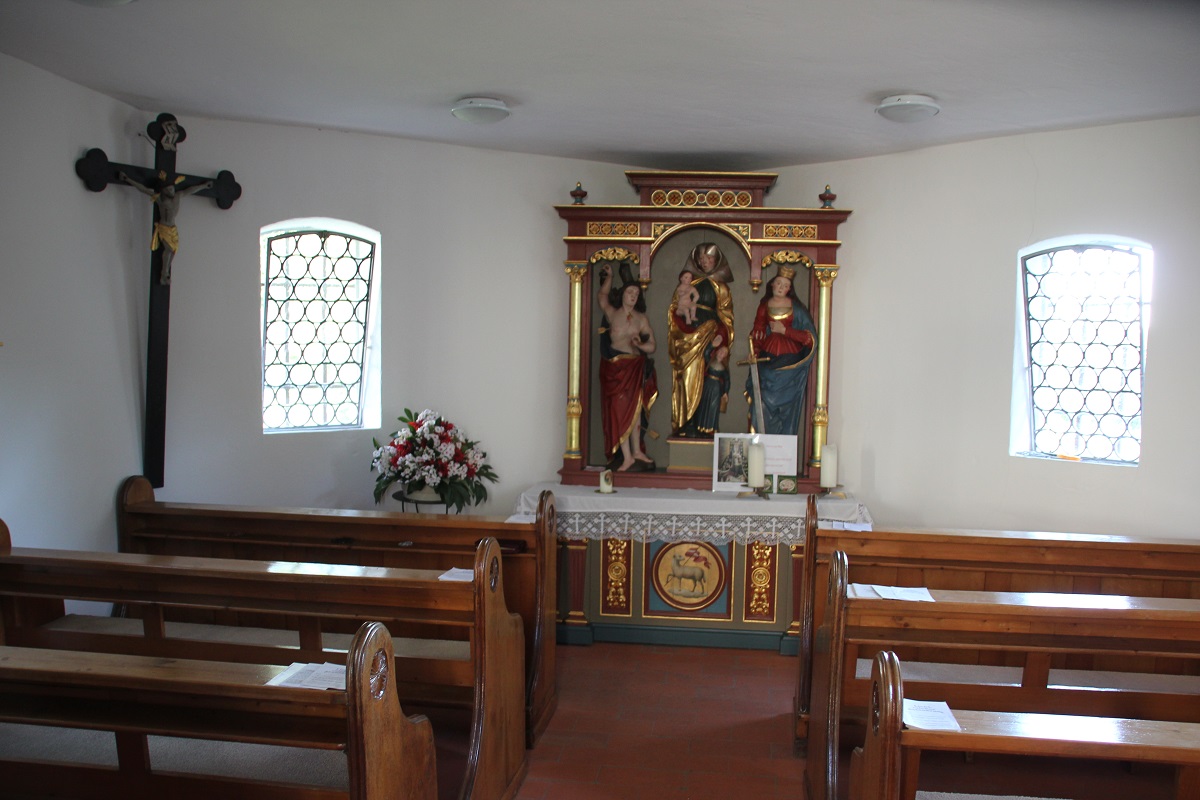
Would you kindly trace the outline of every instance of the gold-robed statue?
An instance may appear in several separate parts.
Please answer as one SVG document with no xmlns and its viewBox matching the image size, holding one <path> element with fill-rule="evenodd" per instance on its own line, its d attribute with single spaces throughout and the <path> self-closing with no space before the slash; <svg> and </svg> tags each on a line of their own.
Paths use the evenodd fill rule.
<svg viewBox="0 0 1200 800">
<path fill-rule="evenodd" d="M 678 308 L 681 292 L 677 291 L 668 309 L 668 353 L 672 369 L 671 415 L 673 436 L 709 439 L 719 428 L 719 415 L 726 410 L 730 382 L 728 366 L 731 341 L 734 335 L 734 317 L 732 297 L 728 286 L 733 272 L 717 244 L 706 242 L 696 246 L 690 253 L 680 278 L 681 285 L 689 272 L 695 292 L 690 298 L 695 310 Z"/>
</svg>

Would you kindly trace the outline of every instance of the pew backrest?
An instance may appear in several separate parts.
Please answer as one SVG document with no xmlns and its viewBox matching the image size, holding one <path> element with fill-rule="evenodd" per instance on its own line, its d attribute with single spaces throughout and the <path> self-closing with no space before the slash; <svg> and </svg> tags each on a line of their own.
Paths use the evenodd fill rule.
<svg viewBox="0 0 1200 800">
<path fill-rule="evenodd" d="M 1200 600 L 1072 594 L 930 590 L 933 602 L 883 598 L 853 591 L 846 581 L 845 555 L 836 551 L 831 562 L 828 601 L 814 651 L 812 717 L 808 729 L 808 763 L 832 762 L 830 786 L 836 781 L 837 741 L 824 735 L 827 730 L 838 732 L 833 718 L 873 725 L 874 702 L 870 681 L 856 676 L 856 662 L 881 650 L 899 650 L 924 656 L 987 653 L 1019 663 L 1009 679 L 976 678 L 972 662 L 936 665 L 923 675 L 918 669 L 930 665 L 906 661 L 905 689 L 911 698 L 945 701 L 959 708 L 1001 712 L 1023 712 L 1145 718 L 1184 723 L 1200 716 Z M 1182 681 L 1161 681 L 1159 675 L 1101 674 L 1084 669 L 1073 683 L 1055 679 L 1051 667 L 1054 658 L 1073 658 L 1079 654 L 1161 660 L 1192 674 L 1171 676 Z"/>
<path fill-rule="evenodd" d="M 849 582 L 857 583 L 972 591 L 1073 593 L 1168 598 L 1200 598 L 1200 544 L 1186 540 L 1053 532 L 891 530 L 852 531 L 817 528 L 806 528 L 805 543 L 796 580 L 800 658 L 798 663 L 795 738 L 800 750 L 807 735 L 809 713 L 804 704 L 811 695 L 811 632 L 822 617 L 828 585 L 829 559 L 834 550 L 844 551 L 849 558 Z M 1121 669 L 1138 668 L 1135 658 L 1111 659 L 1110 664 Z M 815 522 L 814 510 L 808 516 Z"/>
<path fill-rule="evenodd" d="M 123 482 L 117 494 L 118 548 L 120 552 L 351 564 L 428 569 L 471 566 L 478 541 L 490 536 L 498 540 L 505 567 L 504 587 L 507 607 L 522 617 L 525 642 L 525 709 L 528 746 L 532 745 L 551 719 L 557 703 L 555 651 L 557 592 L 557 512 L 553 492 L 542 491 L 533 522 L 519 522 L 489 515 L 415 514 L 363 510 L 197 504 L 157 501 L 147 479 L 134 475 Z"/>
<path fill-rule="evenodd" d="M 456 704 L 471 709 L 470 745 L 463 781 L 465 796 L 500 799 L 520 784 L 526 770 L 522 620 L 505 608 L 501 557 L 497 542 L 489 537 L 479 542 L 469 580 L 440 580 L 444 571 L 297 562 L 258 562 L 249 560 L 13 548 L 0 556 L 0 643 L 14 646 L 99 651 L 147 656 L 285 665 L 297 661 L 345 661 L 346 651 L 325 642 L 330 629 L 371 620 L 382 621 L 401 635 L 411 626 L 461 632 L 461 639 L 431 653 L 430 642 L 406 639 L 393 671 L 406 704 Z M 256 632 L 248 641 L 242 636 L 197 637 L 172 633 L 163 608 L 248 612 L 280 618 L 299 636 L 288 643 L 266 641 Z M 65 600 L 99 601 L 139 607 L 142 613 L 132 632 L 126 621 L 97 617 L 66 625 Z"/>
</svg>

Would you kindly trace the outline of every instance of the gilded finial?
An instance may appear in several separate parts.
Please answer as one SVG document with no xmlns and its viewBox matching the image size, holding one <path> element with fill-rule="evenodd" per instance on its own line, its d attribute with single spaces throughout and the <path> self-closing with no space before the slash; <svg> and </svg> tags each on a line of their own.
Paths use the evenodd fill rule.
<svg viewBox="0 0 1200 800">
<path fill-rule="evenodd" d="M 588 194 L 582 187 L 581 182 L 577 182 L 575 189 L 570 192 L 570 194 L 574 199 L 573 204 L 584 204 L 584 200 Z"/>
<path fill-rule="evenodd" d="M 822 202 L 822 208 L 833 208 L 833 201 L 836 200 L 837 195 L 831 192 L 830 185 L 827 184 L 823 192 L 819 196 L 819 198 Z"/>
</svg>

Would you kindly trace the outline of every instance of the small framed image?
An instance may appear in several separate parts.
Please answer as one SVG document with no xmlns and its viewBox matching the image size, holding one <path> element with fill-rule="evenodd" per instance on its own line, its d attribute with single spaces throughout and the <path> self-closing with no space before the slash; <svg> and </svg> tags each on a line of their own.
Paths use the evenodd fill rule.
<svg viewBox="0 0 1200 800">
<path fill-rule="evenodd" d="M 749 476 L 750 444 L 758 438 L 755 434 L 716 433 L 714 437 L 713 456 L 713 492 L 745 492 Z"/>
<path fill-rule="evenodd" d="M 798 481 L 796 475 L 779 475 L 776 480 L 775 494 L 793 495 L 798 493 Z"/>
</svg>

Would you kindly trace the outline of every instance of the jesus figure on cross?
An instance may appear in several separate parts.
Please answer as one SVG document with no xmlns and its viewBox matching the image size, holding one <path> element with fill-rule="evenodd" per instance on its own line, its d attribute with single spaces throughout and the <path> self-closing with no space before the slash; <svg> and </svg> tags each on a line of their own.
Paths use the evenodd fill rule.
<svg viewBox="0 0 1200 800">
<path fill-rule="evenodd" d="M 179 242 L 176 218 L 182 197 L 215 186 L 211 180 L 192 185 L 180 190 L 175 189 L 175 184 L 185 180 L 184 176 L 177 177 L 174 183 L 169 182 L 165 171 L 159 171 L 158 176 L 162 187 L 156 190 L 133 179 L 122 170 L 117 176 L 123 181 L 154 200 L 158 211 L 158 217 L 154 225 L 151 244 L 151 251 L 162 248 L 162 266 L 160 276 L 160 284 L 169 285 L 171 280 L 171 267 L 173 255 L 178 251 Z"/>
</svg>

